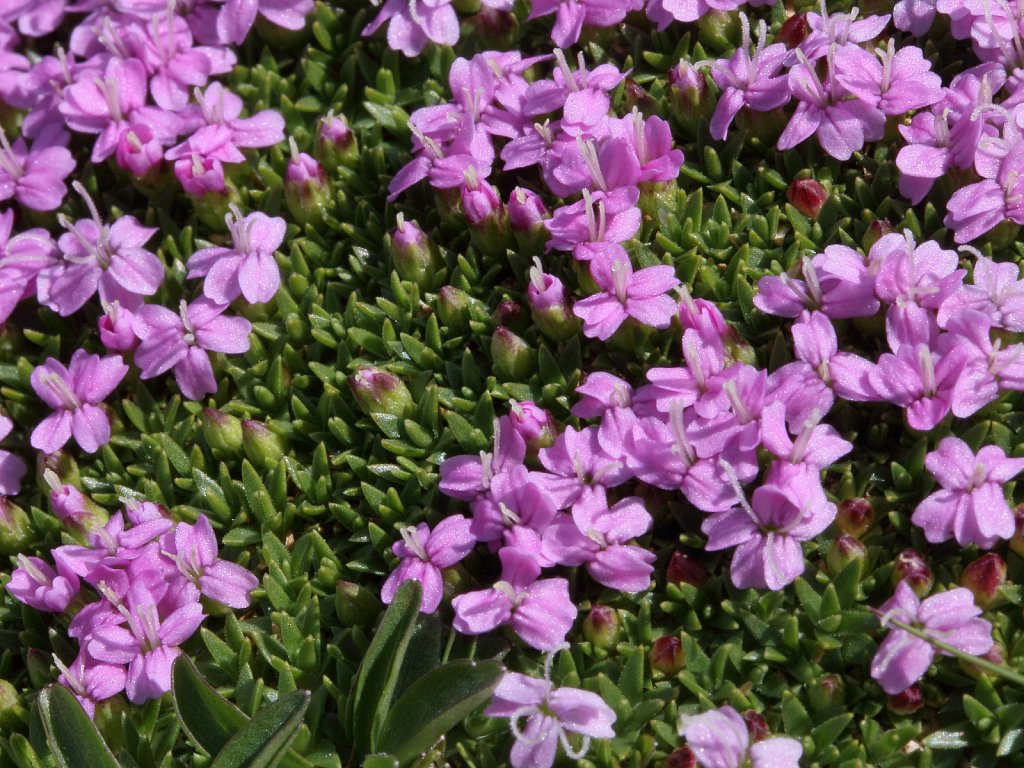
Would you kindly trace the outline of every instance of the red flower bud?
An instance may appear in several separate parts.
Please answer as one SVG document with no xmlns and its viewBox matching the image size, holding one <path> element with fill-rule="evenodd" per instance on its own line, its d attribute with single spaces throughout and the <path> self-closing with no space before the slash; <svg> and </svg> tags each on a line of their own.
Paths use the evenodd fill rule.
<svg viewBox="0 0 1024 768">
<path fill-rule="evenodd" d="M 600 648 L 608 649 L 614 646 L 617 641 L 619 630 L 619 622 L 617 612 L 608 606 L 598 604 L 593 606 L 583 623 L 582 629 L 585 639 Z"/>
<path fill-rule="evenodd" d="M 934 584 L 934 574 L 920 553 L 912 549 L 905 549 L 897 558 L 892 574 L 892 583 L 894 588 L 901 581 L 906 581 L 919 598 L 926 596 Z"/>
<path fill-rule="evenodd" d="M 649 654 L 649 658 L 652 669 L 669 676 L 677 674 L 685 665 L 685 658 L 680 639 L 676 636 L 664 636 L 656 639 Z"/>
<path fill-rule="evenodd" d="M 839 528 L 846 534 L 855 538 L 860 538 L 870 527 L 874 521 L 875 516 L 873 506 L 866 498 L 853 498 L 844 500 L 839 504 L 836 522 Z"/>
<path fill-rule="evenodd" d="M 783 43 L 786 47 L 791 49 L 797 47 L 807 36 L 810 30 L 810 26 L 804 13 L 796 13 L 785 21 L 776 36 L 776 43 Z"/>
<path fill-rule="evenodd" d="M 696 768 L 697 765 L 695 752 L 688 746 L 682 746 L 673 750 L 667 757 L 665 763 L 665 768 Z"/>
<path fill-rule="evenodd" d="M 828 192 L 821 183 L 813 179 L 797 179 L 790 183 L 786 192 L 788 201 L 800 212 L 811 219 L 816 219 L 829 196 Z"/>
<path fill-rule="evenodd" d="M 999 588 L 1007 582 L 1007 566 L 1003 558 L 997 553 L 989 552 L 969 564 L 964 570 L 961 576 L 960 583 L 974 594 L 976 604 L 983 608 L 987 608 L 997 596 Z"/>
<path fill-rule="evenodd" d="M 751 742 L 755 743 L 765 739 L 771 734 L 766 720 L 764 716 L 754 710 L 747 710 L 741 715 L 746 724 L 748 732 Z"/>
<path fill-rule="evenodd" d="M 920 689 L 918 685 L 913 685 L 901 693 L 889 696 L 887 702 L 888 709 L 894 713 L 900 715 L 907 715 L 912 714 L 920 709 L 923 705 L 923 697 Z"/>
<path fill-rule="evenodd" d="M 707 570 L 704 566 L 694 559 L 681 552 L 676 551 L 672 554 L 667 568 L 666 577 L 668 582 L 674 584 L 690 584 L 699 588 L 705 586 L 709 575 Z"/>
<path fill-rule="evenodd" d="M 867 553 L 867 549 L 858 539 L 845 535 L 840 535 L 835 539 L 826 556 L 826 561 L 830 573 L 834 576 L 838 575 L 848 564 L 856 560 L 863 561 Z"/>
</svg>

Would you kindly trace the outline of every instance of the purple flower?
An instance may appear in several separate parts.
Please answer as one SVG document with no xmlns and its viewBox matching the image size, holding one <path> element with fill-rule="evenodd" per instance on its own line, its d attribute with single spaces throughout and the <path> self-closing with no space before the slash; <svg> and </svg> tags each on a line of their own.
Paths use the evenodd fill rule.
<svg viewBox="0 0 1024 768">
<path fill-rule="evenodd" d="M 1016 332 L 1024 331 L 1024 280 L 1020 280 L 1020 270 L 1017 264 L 1012 262 L 1000 263 L 978 253 L 973 268 L 972 285 L 962 285 L 944 300 L 938 311 L 937 321 L 941 327 L 946 327 L 948 321 L 959 312 L 969 309 L 981 312 L 988 317 L 993 326 Z"/>
<path fill-rule="evenodd" d="M 459 20 L 450 0 L 386 0 L 374 21 L 365 27 L 362 34 L 366 36 L 372 35 L 383 23 L 388 22 L 387 39 L 390 48 L 399 51 L 410 57 L 418 56 L 428 41 L 441 45 L 454 45 L 459 40 Z"/>
<path fill-rule="evenodd" d="M 925 431 L 932 429 L 948 415 L 953 407 L 955 386 L 964 369 L 968 352 L 963 346 L 954 346 L 943 355 L 936 355 L 927 343 L 901 344 L 896 354 L 886 353 L 881 356 L 875 368 L 868 376 L 871 387 L 880 399 L 905 408 L 908 423 L 914 430 Z"/>
<path fill-rule="evenodd" d="M 966 654 L 975 655 L 985 654 L 993 647 L 992 626 L 988 621 L 978 618 L 982 612 L 975 604 L 973 594 L 967 588 L 958 588 L 920 600 L 906 581 L 900 581 L 892 598 L 880 607 L 882 625 L 886 626 L 894 620 L 916 628 L 936 640 L 952 646 Z M 922 678 L 934 661 L 936 650 L 931 643 L 900 628 L 893 628 L 879 647 L 872 661 L 871 675 L 889 695 L 901 693 Z M 942 655 L 950 655 L 944 651 L 938 651 Z"/>
<path fill-rule="evenodd" d="M 35 368 L 31 376 L 31 384 L 37 395 L 56 411 L 35 427 L 30 440 L 33 447 L 46 453 L 53 453 L 62 448 L 73 434 L 81 449 L 91 454 L 110 440 L 110 424 L 108 416 L 100 405 L 118 385 L 128 371 L 120 355 L 113 355 L 103 358 L 79 349 L 73 355 L 67 368 L 54 358 L 48 358 L 45 363 Z"/>
<path fill-rule="evenodd" d="M 793 582 L 805 570 L 801 542 L 814 538 L 827 528 L 836 515 L 836 506 L 827 500 L 816 470 L 803 465 L 781 464 L 775 463 L 765 482 L 755 490 L 749 504 L 745 500 L 735 480 L 740 505 L 724 512 L 717 512 L 706 518 L 701 529 L 708 538 L 706 549 L 713 552 L 736 546 L 730 571 L 732 582 L 739 589 L 751 587 L 778 590 Z"/>
<path fill-rule="evenodd" d="M 79 592 L 80 584 L 78 577 L 58 561 L 56 570 L 41 559 L 18 554 L 18 566 L 11 574 L 11 579 L 5 587 L 6 591 L 23 603 L 38 610 L 50 612 L 64 611 Z"/>
<path fill-rule="evenodd" d="M 603 497 L 606 489 L 620 484 L 630 477 L 630 473 L 618 456 L 610 454 L 602 444 L 598 428 L 592 426 L 577 430 L 570 426 L 561 433 L 551 447 L 541 449 L 538 454 L 541 463 L 548 472 L 537 472 L 533 478 L 550 494 L 558 510 L 581 504 L 588 504 L 593 496 Z"/>
<path fill-rule="evenodd" d="M 217 539 L 206 515 L 200 515 L 194 525 L 179 522 L 174 529 L 173 552 L 167 553 L 172 556 L 182 574 L 199 589 L 201 594 L 226 606 L 237 609 L 247 608 L 251 601 L 251 592 L 259 586 L 259 579 L 247 569 L 235 563 L 217 557 Z M 157 517 L 154 522 L 162 525 L 163 518 Z"/>
<path fill-rule="evenodd" d="M 229 130 L 224 139 L 236 148 L 256 148 L 272 146 L 284 140 L 284 118 L 275 110 L 263 110 L 248 118 L 241 118 L 243 100 L 218 82 L 213 82 L 204 91 L 194 90 L 197 107 L 187 107 L 183 112 L 183 132 L 192 132 L 204 126 L 221 126 Z"/>
<path fill-rule="evenodd" d="M 69 150 L 64 146 L 48 143 L 40 137 L 30 149 L 23 138 L 19 137 L 12 146 L 9 142 L 5 133 L 0 128 L 0 200 L 13 198 L 27 208 L 40 211 L 54 210 L 61 205 L 67 192 L 64 180 L 74 171 L 76 164 Z M 63 136 L 65 144 L 67 135 L 64 131 Z"/>
<path fill-rule="evenodd" d="M 749 757 L 751 768 L 798 768 L 803 749 L 800 743 L 795 739 L 783 736 L 766 739 L 751 744 L 747 721 L 731 706 L 724 706 L 718 709 L 705 712 L 699 715 L 681 715 L 678 726 L 679 734 L 685 738 L 702 768 L 740 768 Z"/>
<path fill-rule="evenodd" d="M 276 26 L 295 31 L 302 30 L 305 25 L 307 16 L 313 11 L 314 5 L 313 0 L 227 0 L 218 13 L 216 24 L 217 33 L 221 42 L 227 44 L 241 45 L 255 22 L 258 14 Z"/>
<path fill-rule="evenodd" d="M 548 250 L 573 251 L 576 259 L 589 260 L 598 252 L 592 245 L 610 243 L 617 244 L 629 240 L 640 230 L 641 212 L 635 205 L 639 199 L 639 188 L 629 187 L 615 189 L 609 193 L 599 192 L 591 194 L 587 189 L 583 190 L 583 200 L 555 209 L 552 218 L 543 222 L 552 236 L 547 245 Z"/>
<path fill-rule="evenodd" d="M 70 666 L 64 665 L 56 654 L 53 655 L 53 662 L 60 672 L 58 681 L 72 692 L 90 717 L 94 717 L 96 704 L 112 697 L 124 690 L 128 672 L 123 665 L 110 664 L 98 661 L 92 657 L 83 648 Z"/>
<path fill-rule="evenodd" d="M 16 495 L 20 491 L 21 478 L 25 475 L 27 468 L 23 460 L 9 451 L 0 450 L 0 497 Z M 14 427 L 13 422 L 5 416 L 0 415 L 0 441 L 6 438 Z"/>
<path fill-rule="evenodd" d="M 984 180 L 961 188 L 952 195 L 947 204 L 947 214 L 943 223 L 955 231 L 954 239 L 958 243 L 966 243 L 993 229 L 1005 220 L 1024 225 L 1024 143 L 1018 143 L 1000 163 L 997 178 Z"/>
<path fill-rule="evenodd" d="M 557 17 L 551 35 L 552 41 L 560 48 L 569 48 L 577 43 L 584 25 L 598 27 L 610 27 L 620 23 L 625 19 L 630 4 L 621 0 L 534 0 L 531 5 L 530 20 L 553 14 Z"/>
<path fill-rule="evenodd" d="M 442 570 L 451 567 L 463 559 L 476 546 L 476 539 L 470 531 L 470 520 L 460 515 L 452 515 L 441 520 L 432 532 L 426 522 L 400 529 L 402 541 L 394 543 L 392 550 L 402 560 L 385 581 L 381 589 L 381 598 L 386 605 L 391 602 L 399 586 L 406 581 L 414 580 L 421 583 L 423 597 L 420 611 L 424 613 L 434 613 L 440 604 L 444 589 Z"/>
<path fill-rule="evenodd" d="M 151 378 L 173 368 L 179 388 L 188 399 L 197 400 L 208 394 L 216 393 L 217 386 L 208 352 L 241 353 L 249 349 L 250 322 L 244 318 L 221 316 L 227 306 L 214 303 L 204 296 L 187 305 L 182 299 L 177 314 L 164 307 L 156 305 L 145 305 L 136 312 L 133 328 L 140 341 L 135 357 L 135 363 L 141 368 L 141 379 Z"/>
<path fill-rule="evenodd" d="M 811 259 L 804 257 L 801 262 L 802 281 L 785 273 L 762 277 L 758 284 L 758 293 L 754 300 L 755 306 L 763 312 L 784 317 L 797 317 L 805 310 L 819 310 L 832 319 L 843 319 L 855 317 L 869 317 L 877 312 L 880 305 L 874 295 L 874 282 L 861 255 L 847 246 L 831 245 Z"/>
<path fill-rule="evenodd" d="M 820 413 L 813 411 L 800 426 L 795 438 L 791 438 L 786 423 L 786 406 L 780 402 L 774 402 L 763 409 L 761 421 L 761 439 L 764 447 L 777 457 L 793 464 L 805 464 L 819 471 L 826 468 L 837 461 L 853 449 L 853 445 L 842 438 L 834 428 L 826 424 L 820 424 Z"/>
<path fill-rule="evenodd" d="M 1002 485 L 1024 470 L 1024 458 L 1008 458 L 998 446 L 985 446 L 975 455 L 963 441 L 955 437 L 945 437 L 937 449 L 926 456 L 925 466 L 942 487 L 919 504 L 912 515 L 912 522 L 922 528 L 929 543 L 939 543 L 954 537 L 961 546 L 975 544 L 983 548 L 991 548 L 998 540 L 1012 538 L 1015 529 L 1013 513 L 1005 499 Z"/>
<path fill-rule="evenodd" d="M 492 700 L 484 713 L 491 717 L 506 717 L 511 719 L 512 731 L 516 738 L 510 757 L 512 768 L 549 768 L 553 765 L 559 743 L 569 759 L 579 760 L 586 754 L 591 738 L 614 738 L 613 725 L 617 716 L 600 696 L 588 691 L 567 687 L 555 688 L 550 679 L 551 657 L 545 661 L 545 676 L 543 680 L 512 672 L 506 672 L 494 692 Z M 581 734 L 583 738 L 580 749 L 573 749 L 567 738 L 567 733 Z M 518 724 L 523 717 L 527 718 L 525 726 Z"/>
<path fill-rule="evenodd" d="M 72 184 L 85 200 L 92 218 L 72 222 L 60 213 L 57 219 L 67 231 L 57 242 L 63 258 L 55 264 L 42 270 L 37 277 L 38 301 L 65 317 L 77 311 L 98 291 L 102 302 L 110 304 L 116 301 L 131 310 L 141 304 L 141 297 L 154 295 L 164 279 L 164 268 L 160 259 L 143 247 L 158 230 L 144 226 L 133 216 L 123 215 L 110 225 L 103 222 L 93 201 L 80 183 L 76 181 Z"/>
<path fill-rule="evenodd" d="M 591 274 L 603 292 L 575 302 L 573 313 L 584 321 L 584 335 L 605 340 L 609 339 L 627 318 L 631 317 L 646 325 L 656 328 L 667 328 L 676 312 L 676 301 L 664 293 L 680 283 L 672 267 L 667 265 L 653 266 L 634 272 L 628 256 L 621 247 L 617 247 L 618 254 L 595 258 L 590 263 Z"/>
<path fill-rule="evenodd" d="M 232 204 L 231 212 L 226 215 L 225 220 L 233 242 L 234 248 L 214 247 L 196 251 L 187 262 L 189 279 L 204 277 L 203 291 L 206 297 L 219 304 L 228 304 L 242 294 L 247 302 L 254 304 L 267 302 L 274 296 L 280 284 L 280 271 L 273 255 L 283 241 L 287 224 L 284 219 L 255 212 L 243 218 L 238 208 Z"/>
</svg>

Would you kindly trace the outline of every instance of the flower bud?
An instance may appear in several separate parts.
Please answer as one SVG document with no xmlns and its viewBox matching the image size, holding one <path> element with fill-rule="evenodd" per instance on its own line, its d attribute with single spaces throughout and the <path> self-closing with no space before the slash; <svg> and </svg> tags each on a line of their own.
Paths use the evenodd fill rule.
<svg viewBox="0 0 1024 768">
<path fill-rule="evenodd" d="M 681 59 L 678 64 L 668 71 L 669 91 L 669 104 L 676 119 L 689 134 L 696 135 L 701 128 L 702 123 L 706 123 L 716 102 L 708 94 L 706 76 L 691 64 L 689 60 Z"/>
<path fill-rule="evenodd" d="M 460 197 L 462 209 L 470 228 L 471 237 L 474 245 L 484 253 L 496 256 L 503 256 L 511 244 L 508 213 L 495 187 L 487 182 L 478 180 L 471 167 L 466 173 L 466 182 L 461 189 Z"/>
<path fill-rule="evenodd" d="M 775 42 L 784 44 L 789 49 L 796 48 L 806 38 L 810 31 L 810 27 L 805 13 L 796 13 L 784 22 L 776 36 Z"/>
<path fill-rule="evenodd" d="M 132 328 L 134 317 L 133 313 L 121 307 L 120 302 L 116 300 L 110 305 L 104 304 L 105 314 L 101 316 L 98 322 L 100 340 L 107 349 L 114 352 L 127 352 L 134 348 L 137 342 L 137 338 Z"/>
<path fill-rule="evenodd" d="M 382 609 L 382 604 L 374 592 L 368 588 L 349 581 L 339 580 L 336 585 L 335 600 L 335 608 L 338 619 L 345 626 L 371 626 Z"/>
<path fill-rule="evenodd" d="M 1018 505 L 1014 508 L 1015 532 L 1009 541 L 1009 548 L 1020 557 L 1024 558 L 1024 503 Z"/>
<path fill-rule="evenodd" d="M 862 563 L 867 553 L 867 548 L 857 539 L 844 534 L 837 537 L 833 542 L 826 556 L 826 561 L 829 571 L 833 577 L 837 576 L 846 566 L 853 562 L 858 561 Z"/>
<path fill-rule="evenodd" d="M 47 470 L 55 473 L 61 482 L 76 485 L 80 484 L 80 475 L 77 463 L 71 455 L 63 450 L 56 453 L 50 454 L 37 453 L 36 478 L 39 485 L 44 488 L 50 487 L 46 475 Z"/>
<path fill-rule="evenodd" d="M 607 649 L 613 648 L 619 638 L 619 621 L 617 612 L 612 608 L 597 603 L 592 608 L 583 622 L 582 629 L 585 639 L 598 648 Z"/>
<path fill-rule="evenodd" d="M 524 331 L 529 327 L 529 323 L 520 304 L 510 299 L 503 299 L 498 305 L 492 316 L 495 325 L 503 325 L 518 331 Z"/>
<path fill-rule="evenodd" d="M 201 417 L 201 429 L 205 440 L 215 457 L 224 458 L 238 454 L 243 448 L 243 434 L 241 421 L 237 418 L 221 411 L 209 408 L 204 408 Z"/>
<path fill-rule="evenodd" d="M 912 549 L 904 549 L 897 558 L 892 574 L 892 583 L 894 588 L 902 581 L 906 581 L 918 597 L 922 598 L 930 592 L 934 583 L 934 574 L 920 553 Z"/>
<path fill-rule="evenodd" d="M 753 710 L 746 710 L 741 715 L 746 725 L 751 744 L 764 740 L 771 734 L 766 720 L 763 715 Z"/>
<path fill-rule="evenodd" d="M 646 90 L 644 87 L 631 78 L 627 77 L 624 84 L 625 88 L 626 104 L 626 109 L 631 112 L 635 108 L 646 117 L 657 113 L 657 103 Z"/>
<path fill-rule="evenodd" d="M 863 235 L 861 244 L 865 251 L 870 251 L 878 240 L 886 235 L 895 231 L 894 227 L 885 219 L 875 219 L 868 227 Z M 869 262 L 872 261 L 869 254 Z"/>
<path fill-rule="evenodd" d="M 719 52 L 724 52 L 733 48 L 738 44 L 740 36 L 740 27 L 738 15 L 734 12 L 712 10 L 699 18 L 697 23 L 700 33 L 698 39 L 706 50 L 713 50 Z"/>
<path fill-rule="evenodd" d="M 487 318 L 487 308 L 482 302 L 450 284 L 439 289 L 436 308 L 438 316 L 442 324 L 457 332 L 466 330 L 470 320 L 483 321 Z"/>
<path fill-rule="evenodd" d="M 68 530 L 82 538 L 90 532 L 102 527 L 109 521 L 109 514 L 73 485 L 62 483 L 56 473 L 51 470 L 44 470 L 44 479 L 50 490 L 50 499 L 52 512 L 64 525 Z"/>
<path fill-rule="evenodd" d="M 898 694 L 890 695 L 887 700 L 887 708 L 896 715 L 909 715 L 918 711 L 924 704 L 923 697 L 919 686 L 915 684 Z"/>
<path fill-rule="evenodd" d="M 226 231 L 225 218 L 230 211 L 230 206 L 241 204 L 241 199 L 237 189 L 231 180 L 226 178 L 220 161 L 194 154 L 189 157 L 182 158 L 174 162 L 174 173 L 192 201 L 197 216 L 204 225 L 217 232 Z"/>
<path fill-rule="evenodd" d="M 152 130 L 147 126 L 141 123 L 132 125 L 121 133 L 115 152 L 115 158 L 118 165 L 140 180 L 151 178 L 162 163 L 165 149 L 156 139 Z"/>
<path fill-rule="evenodd" d="M 508 423 L 525 441 L 528 449 L 532 452 L 550 446 L 554 443 L 558 433 L 558 426 L 552 414 L 531 401 L 516 402 L 512 401 L 511 410 L 507 417 Z"/>
<path fill-rule="evenodd" d="M 275 466 L 284 455 L 286 448 L 282 438 L 261 422 L 250 420 L 241 421 L 243 447 L 246 455 L 253 464 L 266 469 Z"/>
<path fill-rule="evenodd" d="M 685 665 L 685 657 L 679 637 L 673 636 L 663 636 L 656 639 L 649 654 L 649 660 L 653 670 L 669 676 L 676 675 Z"/>
<path fill-rule="evenodd" d="M 484 6 L 479 12 L 469 17 L 467 21 L 472 28 L 474 33 L 473 37 L 483 49 L 500 50 L 508 50 L 516 46 L 519 36 L 519 22 L 514 13 Z"/>
<path fill-rule="evenodd" d="M 959 668 L 974 679 L 978 679 L 983 675 L 990 674 L 988 671 L 983 669 L 974 663 L 965 658 L 959 658 L 958 663 Z M 1002 650 L 997 642 L 988 652 L 977 657 L 995 665 L 1002 666 L 1005 662 L 1005 658 Z"/>
<path fill-rule="evenodd" d="M 4 679 L 0 679 L 0 731 L 12 733 L 17 727 L 28 723 L 28 711 L 22 703 L 16 688 L 11 683 Z"/>
<path fill-rule="evenodd" d="M 333 110 L 322 117 L 318 123 L 316 146 L 316 153 L 320 161 L 325 168 L 332 172 L 339 166 L 347 163 L 358 157 L 358 148 L 355 136 L 342 115 L 334 115 Z"/>
<path fill-rule="evenodd" d="M 527 296 L 531 309 L 531 315 L 535 324 L 545 336 L 555 341 L 566 341 L 579 333 L 580 319 L 573 314 L 571 302 L 566 288 L 559 278 L 543 272 L 539 258 L 534 258 L 535 266 L 530 269 Z"/>
<path fill-rule="evenodd" d="M 533 373 L 535 366 L 535 353 L 526 341 L 504 326 L 499 326 L 492 335 L 490 350 L 495 372 L 500 378 L 506 381 L 523 381 Z"/>
<path fill-rule="evenodd" d="M 541 251 L 549 237 L 549 233 L 543 222 L 550 217 L 549 210 L 539 195 L 532 191 L 517 186 L 511 193 L 507 207 L 511 228 L 521 251 L 527 254 Z"/>
<path fill-rule="evenodd" d="M 36 535 L 29 517 L 25 511 L 8 498 L 0 496 L 0 555 L 15 555 L 27 550 L 35 539 Z"/>
<path fill-rule="evenodd" d="M 872 505 L 867 499 L 859 497 L 843 500 L 839 505 L 836 520 L 837 526 L 847 535 L 858 539 L 869 529 L 874 520 L 874 510 Z"/>
<path fill-rule="evenodd" d="M 287 165 L 284 182 L 285 201 L 294 219 L 301 224 L 312 223 L 321 220 L 325 208 L 330 197 L 330 187 L 323 167 L 310 155 L 298 151 L 294 138 L 290 136 L 291 157 Z"/>
<path fill-rule="evenodd" d="M 348 378 L 348 384 L 360 408 L 369 416 L 385 414 L 400 418 L 408 416 L 412 412 L 413 402 L 411 394 L 403 381 L 396 376 L 382 369 L 367 365 L 359 368 L 356 373 Z"/>
<path fill-rule="evenodd" d="M 390 235 L 390 247 L 394 268 L 402 279 L 412 282 L 422 289 L 428 289 L 432 287 L 442 265 L 436 246 L 415 221 L 406 221 L 400 212 L 396 217 L 397 225 Z"/>
<path fill-rule="evenodd" d="M 842 706 L 845 702 L 845 684 L 841 676 L 834 674 L 825 674 L 808 688 L 808 699 L 812 709 L 818 712 L 828 709 L 834 706 Z"/>
<path fill-rule="evenodd" d="M 667 757 L 665 761 L 665 768 L 696 768 L 697 765 L 696 756 L 692 749 L 688 746 L 681 746 L 674 749 Z"/>
<path fill-rule="evenodd" d="M 988 607 L 998 596 L 999 589 L 1007 582 L 1007 565 L 1003 558 L 995 552 L 988 552 L 968 565 L 961 574 L 960 585 L 970 590 L 973 594 L 977 605 L 983 609 Z"/>
<path fill-rule="evenodd" d="M 721 312 L 715 304 L 704 299 L 694 299 L 685 284 L 681 284 L 678 290 L 680 295 L 679 312 L 680 325 L 683 332 L 691 328 L 712 339 L 716 337 L 725 339 L 729 336 L 730 328 Z"/>
<path fill-rule="evenodd" d="M 813 220 L 817 218 L 822 208 L 830 196 L 824 186 L 815 179 L 796 179 L 789 184 L 786 191 L 787 198 L 790 204 L 805 216 Z"/>
<path fill-rule="evenodd" d="M 700 589 L 706 584 L 709 576 L 707 569 L 698 561 L 679 551 L 674 551 L 670 558 L 666 573 L 667 582 L 678 585 L 689 584 Z"/>
</svg>

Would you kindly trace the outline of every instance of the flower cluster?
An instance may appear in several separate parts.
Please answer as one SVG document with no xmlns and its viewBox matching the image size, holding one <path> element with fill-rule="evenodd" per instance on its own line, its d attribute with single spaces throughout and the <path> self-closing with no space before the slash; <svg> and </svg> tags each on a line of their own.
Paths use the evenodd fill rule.
<svg viewBox="0 0 1024 768">
<path fill-rule="evenodd" d="M 208 519 L 201 515 L 194 524 L 172 521 L 162 507 L 150 502 L 130 501 L 101 526 L 93 517 L 85 545 L 65 544 L 52 550 L 53 565 L 40 558 L 21 554 L 6 590 L 18 600 L 40 611 L 63 612 L 80 596 L 97 597 L 73 614 L 67 633 L 79 643 L 79 655 L 69 664 L 54 656 L 61 673 L 60 682 L 69 688 L 91 715 L 97 703 L 124 691 L 131 703 L 140 704 L 170 691 L 172 662 L 182 653 L 180 647 L 199 627 L 206 615 L 200 600 L 201 596 L 233 608 L 246 608 L 259 581 L 248 569 L 217 557 L 217 540 Z M 52 502 L 67 524 L 90 521 L 86 499 L 75 488 L 54 483 Z M 92 591 L 86 595 L 82 592 L 86 585 Z"/>
</svg>

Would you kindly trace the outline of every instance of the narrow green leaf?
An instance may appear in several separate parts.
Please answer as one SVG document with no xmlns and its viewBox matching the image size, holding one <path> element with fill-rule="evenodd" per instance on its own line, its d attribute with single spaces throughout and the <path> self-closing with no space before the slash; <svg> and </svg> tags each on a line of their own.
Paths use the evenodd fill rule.
<svg viewBox="0 0 1024 768">
<path fill-rule="evenodd" d="M 208 755 L 217 755 L 230 740 L 248 721 L 247 716 L 234 705 L 220 696 L 200 674 L 190 659 L 182 655 L 175 661 L 172 672 L 172 687 L 174 708 L 189 739 Z"/>
<path fill-rule="evenodd" d="M 394 756 L 402 764 L 410 763 L 434 744 L 446 733 L 489 699 L 505 669 L 496 661 L 476 662 L 460 659 L 425 674 L 413 684 L 391 710 L 385 722 L 378 741 L 380 749 Z"/>
<path fill-rule="evenodd" d="M 234 735 L 214 759 L 211 768 L 273 768 L 279 764 L 287 753 L 288 747 L 297 735 L 310 700 L 310 693 L 306 691 L 295 691 L 264 707 L 242 728 Z"/>
<path fill-rule="evenodd" d="M 89 717 L 70 691 L 62 685 L 54 685 L 42 690 L 38 700 L 40 713 L 48 745 L 61 768 L 80 768 L 85 765 L 91 768 L 120 768 L 119 764 Z"/>
</svg>

